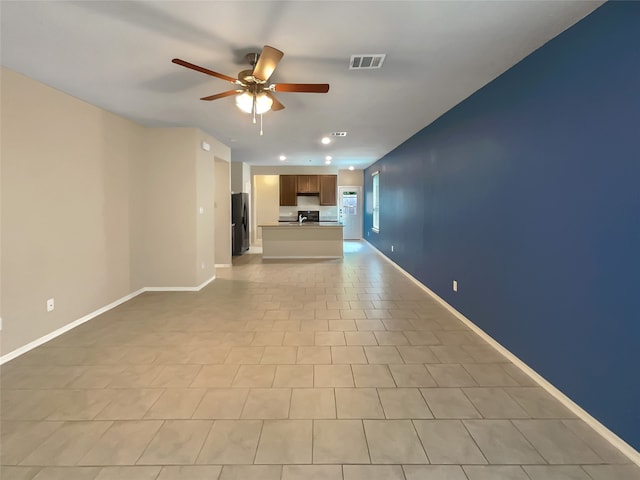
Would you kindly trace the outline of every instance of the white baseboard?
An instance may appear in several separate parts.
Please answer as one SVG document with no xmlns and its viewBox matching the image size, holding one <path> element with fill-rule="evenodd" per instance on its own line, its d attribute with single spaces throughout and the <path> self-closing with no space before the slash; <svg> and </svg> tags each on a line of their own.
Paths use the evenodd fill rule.
<svg viewBox="0 0 640 480">
<path fill-rule="evenodd" d="M 117 300 L 76 320 L 61 327 L 52 332 L 41 337 L 0 357 L 0 365 L 1 365 L 49 341 L 86 322 L 110 310 L 135 297 L 144 291 L 144 289 L 140 289 Z"/>
<path fill-rule="evenodd" d="M 195 292 L 199 291 L 213 281 L 216 277 L 215 275 L 210 278 L 198 286 L 192 287 L 169 286 L 167 287 L 145 287 L 141 290 L 144 292 Z"/>
<path fill-rule="evenodd" d="M 262 258 L 265 259 L 276 259 L 280 260 L 293 259 L 307 259 L 311 260 L 316 259 L 339 259 L 344 257 L 342 256 L 264 256 L 263 254 Z"/>
<path fill-rule="evenodd" d="M 215 280 L 216 276 L 215 273 L 214 275 L 204 282 L 197 287 L 197 291 L 199 291 Z"/>
<path fill-rule="evenodd" d="M 210 283 L 215 279 L 215 275 L 196 287 L 144 287 L 123 297 L 80 318 L 66 325 L 4 355 L 0 356 L 0 365 L 5 363 L 57 337 L 82 324 L 124 303 L 145 292 L 165 292 L 172 291 L 176 292 L 189 291 L 199 291 Z"/>
<path fill-rule="evenodd" d="M 528 376 L 578 417 L 590 426 L 606 440 L 634 463 L 640 466 L 640 453 L 592 416 L 552 384 L 476 325 L 434 292 L 386 256 L 368 241 L 367 242 L 376 252 L 419 287 L 437 301 L 477 334 L 509 360 Z"/>
</svg>

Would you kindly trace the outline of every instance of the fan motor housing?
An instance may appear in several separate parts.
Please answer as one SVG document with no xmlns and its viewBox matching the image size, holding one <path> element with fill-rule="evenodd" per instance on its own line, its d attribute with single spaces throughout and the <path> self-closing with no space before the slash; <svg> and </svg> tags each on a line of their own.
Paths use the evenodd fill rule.
<svg viewBox="0 0 640 480">
<path fill-rule="evenodd" d="M 255 80 L 253 76 L 253 72 L 252 68 L 247 70 L 243 70 L 238 73 L 238 80 L 239 80 L 244 83 L 250 83 L 255 82 Z"/>
</svg>

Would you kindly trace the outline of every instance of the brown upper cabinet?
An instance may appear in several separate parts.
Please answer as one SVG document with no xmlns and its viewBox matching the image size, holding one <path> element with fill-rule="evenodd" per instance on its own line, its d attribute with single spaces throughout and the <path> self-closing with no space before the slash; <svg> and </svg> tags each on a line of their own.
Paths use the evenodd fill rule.
<svg viewBox="0 0 640 480">
<path fill-rule="evenodd" d="M 319 204 L 323 206 L 333 206 L 337 205 L 337 175 L 280 175 L 279 179 L 280 183 L 280 206 L 297 206 L 297 195 L 319 195 Z"/>
<path fill-rule="evenodd" d="M 297 175 L 297 194 L 319 194 L 320 190 L 320 184 L 318 175 Z"/>
<path fill-rule="evenodd" d="M 320 205 L 327 206 L 333 206 L 337 205 L 337 175 L 319 175 L 320 187 Z"/>
<path fill-rule="evenodd" d="M 297 206 L 297 175 L 279 175 L 280 189 L 280 206 Z"/>
</svg>

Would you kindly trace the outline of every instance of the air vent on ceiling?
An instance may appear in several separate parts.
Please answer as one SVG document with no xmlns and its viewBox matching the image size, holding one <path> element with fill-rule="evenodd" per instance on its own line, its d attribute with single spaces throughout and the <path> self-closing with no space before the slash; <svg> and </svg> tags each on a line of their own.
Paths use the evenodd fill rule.
<svg viewBox="0 0 640 480">
<path fill-rule="evenodd" d="M 387 54 L 362 54 L 360 55 L 352 55 L 350 60 L 349 69 L 377 69 L 381 68 Z"/>
<path fill-rule="evenodd" d="M 331 136 L 341 137 L 345 137 L 347 134 L 348 133 L 343 131 L 341 132 L 333 132 L 332 131 Z"/>
</svg>

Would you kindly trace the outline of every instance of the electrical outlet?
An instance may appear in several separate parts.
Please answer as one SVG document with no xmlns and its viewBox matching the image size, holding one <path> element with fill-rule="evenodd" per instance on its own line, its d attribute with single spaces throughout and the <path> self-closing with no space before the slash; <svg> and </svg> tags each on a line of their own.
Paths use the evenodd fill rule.
<svg viewBox="0 0 640 480">
<path fill-rule="evenodd" d="M 457 292 L 458 290 L 458 282 L 455 280 L 453 280 L 453 285 L 452 287 L 454 292 Z"/>
<path fill-rule="evenodd" d="M 50 312 L 54 310 L 55 308 L 54 299 L 52 298 L 47 300 L 46 305 L 47 312 Z"/>
<path fill-rule="evenodd" d="M 394 245 L 391 245 L 391 252 L 394 252 Z"/>
</svg>

